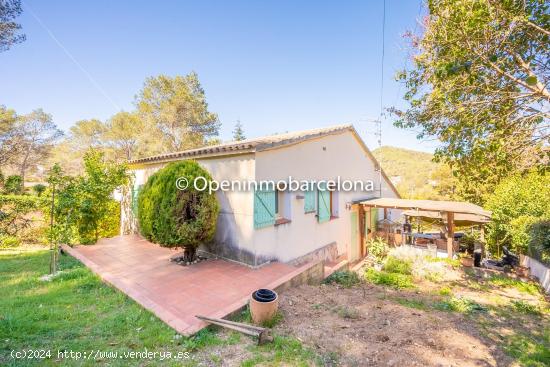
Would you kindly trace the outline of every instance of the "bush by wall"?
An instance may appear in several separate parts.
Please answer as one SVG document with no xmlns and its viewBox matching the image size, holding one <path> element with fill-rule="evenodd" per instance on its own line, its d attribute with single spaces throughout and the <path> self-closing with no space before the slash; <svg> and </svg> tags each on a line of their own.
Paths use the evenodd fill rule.
<svg viewBox="0 0 550 367">
<path fill-rule="evenodd" d="M 182 247 L 191 252 L 191 257 L 194 257 L 194 250 L 201 244 L 211 241 L 215 232 L 217 217 L 219 210 L 219 205 L 214 194 L 210 194 L 206 191 L 201 192 L 194 189 L 193 182 L 196 177 L 204 177 L 211 181 L 211 176 L 194 161 L 185 161 L 172 163 L 152 175 L 140 191 L 138 198 L 138 218 L 140 231 L 145 238 L 167 247 Z M 176 180 L 181 177 L 186 178 L 189 183 L 187 190 L 178 190 L 176 186 Z"/>
</svg>

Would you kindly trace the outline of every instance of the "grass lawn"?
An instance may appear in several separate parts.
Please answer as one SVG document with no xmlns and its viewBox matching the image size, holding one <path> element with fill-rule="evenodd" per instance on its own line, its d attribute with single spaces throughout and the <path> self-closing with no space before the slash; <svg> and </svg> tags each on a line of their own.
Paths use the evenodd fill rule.
<svg viewBox="0 0 550 367">
<path fill-rule="evenodd" d="M 253 340 L 235 333 L 212 329 L 204 329 L 192 338 L 182 337 L 152 314 L 117 290 L 105 284 L 78 261 L 69 256 L 61 256 L 60 261 L 61 274 L 52 281 L 43 281 L 39 278 L 49 271 L 49 251 L 14 251 L 0 251 L 0 365 L 15 366 L 38 365 L 51 365 L 90 366 L 95 364 L 114 366 L 138 365 L 143 366 L 197 365 L 201 361 L 211 365 L 221 364 L 229 350 L 237 348 L 241 349 L 234 362 L 248 366 L 260 363 L 267 365 L 308 365 L 316 356 L 291 337 L 278 336 L 274 343 L 261 347 L 256 347 Z M 39 350 L 42 357 L 46 356 L 45 351 L 51 351 L 50 358 L 27 358 L 15 359 L 10 356 L 12 351 L 21 351 Z M 58 351 L 62 351 L 92 355 L 101 352 L 97 357 L 86 359 L 82 356 L 78 359 L 58 356 Z M 158 353 L 155 358 L 147 359 L 142 358 L 145 350 Z M 176 357 L 179 352 L 180 359 L 166 358 L 167 352 Z M 141 356 L 129 357 L 130 352 L 141 352 Z M 110 358 L 104 353 L 117 353 L 116 358 Z M 186 358 L 185 352 L 189 353 L 190 358 Z"/>
</svg>

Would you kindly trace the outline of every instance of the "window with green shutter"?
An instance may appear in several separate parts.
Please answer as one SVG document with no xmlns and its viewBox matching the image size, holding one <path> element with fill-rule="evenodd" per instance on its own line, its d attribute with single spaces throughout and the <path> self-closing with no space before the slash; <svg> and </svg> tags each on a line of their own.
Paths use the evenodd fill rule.
<svg viewBox="0 0 550 367">
<path fill-rule="evenodd" d="M 315 212 L 316 205 L 315 204 L 316 201 L 315 192 L 314 188 L 311 188 L 311 190 L 304 191 L 304 212 L 307 213 Z"/>
<path fill-rule="evenodd" d="M 331 216 L 330 193 L 326 188 L 326 184 L 322 187 L 320 186 L 317 191 L 317 203 L 318 201 L 317 210 L 317 215 L 319 223 L 325 222 L 330 220 Z"/>
<path fill-rule="evenodd" d="M 254 228 L 258 229 L 261 228 L 274 225 L 275 224 L 276 202 L 277 201 L 276 194 L 274 190 L 256 190 L 254 193 Z"/>
</svg>

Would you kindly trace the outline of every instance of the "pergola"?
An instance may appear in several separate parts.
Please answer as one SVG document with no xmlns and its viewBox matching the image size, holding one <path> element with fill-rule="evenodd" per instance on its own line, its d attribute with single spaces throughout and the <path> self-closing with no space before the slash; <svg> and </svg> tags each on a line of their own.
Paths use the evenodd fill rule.
<svg viewBox="0 0 550 367">
<path fill-rule="evenodd" d="M 450 259 L 453 255 L 453 243 L 455 228 L 456 225 L 465 225 L 478 224 L 482 225 L 489 222 L 491 218 L 491 212 L 486 210 L 479 206 L 468 202 L 424 200 L 420 200 L 393 198 L 376 198 L 360 201 L 358 204 L 361 211 L 371 212 L 364 209 L 369 208 L 375 208 L 396 209 L 405 210 L 405 215 L 419 217 L 441 220 L 446 227 L 447 247 L 447 254 Z"/>
</svg>

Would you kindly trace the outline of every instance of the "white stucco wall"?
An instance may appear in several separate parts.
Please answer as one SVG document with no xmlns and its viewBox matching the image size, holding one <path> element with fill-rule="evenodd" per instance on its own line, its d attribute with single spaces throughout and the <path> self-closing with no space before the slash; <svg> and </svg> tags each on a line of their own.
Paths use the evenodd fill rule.
<svg viewBox="0 0 550 367">
<path fill-rule="evenodd" d="M 248 251 L 242 254 L 244 260 L 250 261 L 254 254 L 251 246 L 244 246 L 252 243 L 253 229 L 253 195 L 247 192 L 237 191 L 219 192 L 216 195 L 220 204 L 220 214 L 218 220 L 218 228 L 215 240 L 217 248 L 210 248 L 209 250 L 221 252 L 220 254 L 224 255 L 223 251 L 243 252 Z M 196 159 L 197 162 L 211 174 L 212 178 L 218 181 L 227 180 L 254 180 L 255 171 L 254 154 L 245 154 L 211 158 Z M 135 176 L 134 184 L 136 187 L 145 183 L 151 175 L 166 165 L 168 163 L 159 163 L 140 166 L 132 170 Z"/>
<path fill-rule="evenodd" d="M 373 162 L 350 130 L 336 135 L 331 135 L 293 145 L 256 153 L 256 180 L 287 180 L 289 175 L 298 180 L 319 180 L 336 179 L 339 175 L 342 180 L 372 180 L 378 188 L 379 177 Z M 314 213 L 304 214 L 304 199 L 296 199 L 297 193 L 291 193 L 291 223 L 254 230 L 253 244 L 260 263 L 265 259 L 276 259 L 280 261 L 289 261 L 334 242 L 338 245 L 339 254 L 347 253 L 350 249 L 351 230 L 350 211 L 345 206 L 353 201 L 378 196 L 378 189 L 374 192 L 339 192 L 338 197 L 338 218 L 319 224 Z M 382 197 L 397 197 L 384 179 L 382 185 Z M 379 211 L 379 218 L 383 217 L 383 210 Z"/>
<path fill-rule="evenodd" d="M 375 169 L 374 163 L 359 141 L 351 131 L 345 131 L 296 144 L 258 152 L 238 155 L 196 159 L 196 161 L 210 173 L 215 180 L 238 180 L 242 181 L 285 180 L 290 176 L 297 180 L 335 180 L 339 175 L 342 180 L 373 180 L 376 190 L 372 192 L 338 192 L 338 217 L 324 223 L 318 223 L 315 213 L 304 213 L 304 200 L 296 197 L 302 193 L 292 193 L 288 196 L 290 223 L 258 229 L 254 229 L 254 194 L 250 191 L 238 191 L 218 192 L 217 196 L 221 207 L 215 243 L 208 249 L 221 255 L 254 265 L 259 265 L 269 260 L 290 261 L 333 243 L 337 244 L 339 255 L 350 252 L 351 229 L 350 210 L 345 207 L 353 201 L 378 196 L 379 173 Z M 137 166 L 133 171 L 135 175 L 135 186 L 144 184 L 153 173 L 166 165 L 166 163 Z M 382 196 L 389 197 L 397 196 L 383 178 L 382 187 Z M 398 210 L 390 213 L 393 220 L 398 219 Z M 379 210 L 379 218 L 383 218 L 383 210 Z"/>
</svg>

